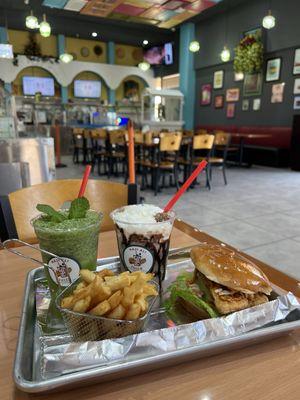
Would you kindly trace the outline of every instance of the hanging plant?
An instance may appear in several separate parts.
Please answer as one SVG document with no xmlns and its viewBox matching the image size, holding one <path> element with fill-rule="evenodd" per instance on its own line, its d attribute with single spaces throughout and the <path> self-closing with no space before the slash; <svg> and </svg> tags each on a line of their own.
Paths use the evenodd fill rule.
<svg viewBox="0 0 300 400">
<path fill-rule="evenodd" d="M 235 48 L 234 69 L 235 72 L 241 72 L 250 74 L 259 72 L 262 70 L 263 62 L 263 45 L 260 39 L 255 35 L 247 35 L 240 41 L 239 45 Z"/>
</svg>

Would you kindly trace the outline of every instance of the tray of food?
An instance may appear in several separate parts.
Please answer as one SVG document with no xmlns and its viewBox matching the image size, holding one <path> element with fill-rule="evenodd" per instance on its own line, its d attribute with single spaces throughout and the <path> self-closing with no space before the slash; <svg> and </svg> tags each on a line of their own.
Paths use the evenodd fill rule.
<svg viewBox="0 0 300 400">
<path fill-rule="evenodd" d="M 185 260 L 168 265 L 161 292 L 156 296 L 156 286 L 149 290 L 155 302 L 148 301 L 147 309 L 148 317 L 137 329 L 136 333 L 124 336 L 119 332 L 116 338 L 89 340 L 75 338 L 70 331 L 54 335 L 44 334 L 42 328 L 43 316 L 49 304 L 49 292 L 45 283 L 45 275 L 43 267 L 32 270 L 27 277 L 22 318 L 14 369 L 14 380 L 19 389 L 29 392 L 45 392 L 85 385 L 92 382 L 101 382 L 143 372 L 157 368 L 238 348 L 286 333 L 300 327 L 300 311 L 298 299 L 292 295 L 270 285 L 262 272 L 254 268 L 250 286 L 245 285 L 245 271 L 241 266 L 244 262 L 246 268 L 253 268 L 252 263 L 231 250 L 203 244 L 191 250 L 191 259 L 188 255 Z M 118 276 L 122 273 L 120 260 L 115 258 L 98 260 L 98 269 L 100 276 Z M 229 277 L 240 290 L 231 289 L 223 284 Z M 95 295 L 88 290 L 84 298 L 72 299 L 78 301 Z M 68 299 L 70 292 L 62 293 L 58 300 Z M 236 266 L 225 274 L 229 263 Z M 220 257 L 223 257 L 223 268 L 218 268 Z M 212 260 L 217 261 L 213 264 L 216 269 L 208 268 Z M 123 298 L 119 304 L 128 304 L 129 300 Z M 90 278 L 83 281 L 88 289 Z M 78 311 L 84 316 L 86 310 L 82 308 Z M 257 294 L 250 293 L 254 288 L 258 288 Z M 150 283 L 143 278 L 143 285 Z M 223 281 L 219 285 L 216 280 Z M 218 274 L 218 269 L 224 273 Z"/>
</svg>

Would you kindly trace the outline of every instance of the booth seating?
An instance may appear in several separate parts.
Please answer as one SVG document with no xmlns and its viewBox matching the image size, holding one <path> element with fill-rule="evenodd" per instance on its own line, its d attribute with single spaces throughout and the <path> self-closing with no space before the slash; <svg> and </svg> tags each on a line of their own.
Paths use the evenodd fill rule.
<svg viewBox="0 0 300 400">
<path fill-rule="evenodd" d="M 281 167 L 285 167 L 289 165 L 289 158 L 292 129 L 291 127 L 283 126 L 279 127 L 267 126 L 247 126 L 225 125 L 202 125 L 197 126 L 196 130 L 205 129 L 210 132 L 221 130 L 229 133 L 260 134 L 270 135 L 270 137 L 260 138 L 253 138 L 251 139 L 245 138 L 244 155 L 244 161 L 250 164 L 257 164 Z M 233 134 L 231 142 L 233 144 L 239 144 L 239 138 L 235 138 Z"/>
</svg>

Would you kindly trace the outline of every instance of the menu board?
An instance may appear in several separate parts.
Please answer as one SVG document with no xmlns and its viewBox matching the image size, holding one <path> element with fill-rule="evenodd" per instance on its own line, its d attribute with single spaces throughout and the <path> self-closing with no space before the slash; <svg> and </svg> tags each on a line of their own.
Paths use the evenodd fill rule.
<svg viewBox="0 0 300 400">
<path fill-rule="evenodd" d="M 26 95 L 30 95 L 34 96 L 35 94 L 40 92 L 43 96 L 54 96 L 55 92 L 54 87 L 54 79 L 52 78 L 42 77 L 38 77 L 24 76 L 23 79 L 23 94 Z"/>
<path fill-rule="evenodd" d="M 74 83 L 74 95 L 75 97 L 86 98 L 100 98 L 101 94 L 101 81 L 89 80 L 75 80 Z"/>
</svg>

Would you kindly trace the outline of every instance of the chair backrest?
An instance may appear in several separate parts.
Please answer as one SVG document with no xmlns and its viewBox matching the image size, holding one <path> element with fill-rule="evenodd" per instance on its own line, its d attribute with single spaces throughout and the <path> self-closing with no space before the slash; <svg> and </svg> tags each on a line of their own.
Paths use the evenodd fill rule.
<svg viewBox="0 0 300 400">
<path fill-rule="evenodd" d="M 151 145 L 153 142 L 153 132 L 146 132 L 144 135 L 144 143 L 147 145 Z"/>
<path fill-rule="evenodd" d="M 58 180 L 46 183 L 35 185 L 9 194 L 9 200 L 15 224 L 19 239 L 32 243 L 36 243 L 36 238 L 30 220 L 40 213 L 35 209 L 38 203 L 48 204 L 58 210 L 64 203 L 77 197 L 80 188 L 81 180 L 70 180 Z M 111 230 L 114 226 L 108 214 L 114 209 L 128 204 L 128 202 L 132 204 L 136 202 L 136 198 L 130 198 L 132 194 L 129 196 L 128 186 L 124 184 L 99 180 L 89 180 L 86 189 L 85 196 L 89 199 L 92 210 L 101 211 L 104 215 L 101 227 L 101 231 Z"/>
<path fill-rule="evenodd" d="M 207 134 L 205 135 L 197 135 L 193 137 L 193 149 L 196 150 L 202 150 L 206 149 L 207 150 L 212 149 L 214 142 L 215 137 L 216 136 Z"/>
<path fill-rule="evenodd" d="M 84 131 L 84 129 L 80 128 L 73 128 L 73 134 L 78 135 L 83 135 Z"/>
<path fill-rule="evenodd" d="M 140 131 L 135 131 L 134 134 L 134 142 L 137 144 L 143 144 L 144 142 L 144 134 Z"/>
<path fill-rule="evenodd" d="M 180 148 L 182 137 L 182 133 L 177 132 L 173 132 L 171 133 L 160 133 L 160 151 L 168 151 L 172 152 L 174 151 L 178 151 Z"/>
<path fill-rule="evenodd" d="M 193 137 L 194 135 L 194 131 L 192 130 L 183 130 L 183 138 L 188 137 Z"/>
<path fill-rule="evenodd" d="M 231 138 L 230 134 L 225 132 L 219 131 L 215 133 L 215 136 L 214 145 L 219 146 L 228 146 Z"/>
<path fill-rule="evenodd" d="M 124 130 L 112 130 L 114 131 L 109 131 L 109 140 L 110 144 L 117 144 L 121 145 L 125 144 L 125 135 L 126 131 Z"/>
<path fill-rule="evenodd" d="M 90 130 L 90 134 L 93 139 L 104 139 L 104 141 L 107 137 L 107 132 L 106 130 L 101 128 L 96 128 L 98 129 L 94 129 Z"/>
<path fill-rule="evenodd" d="M 196 135 L 207 135 L 208 133 L 209 132 L 205 129 L 199 129 L 196 131 Z"/>
</svg>

